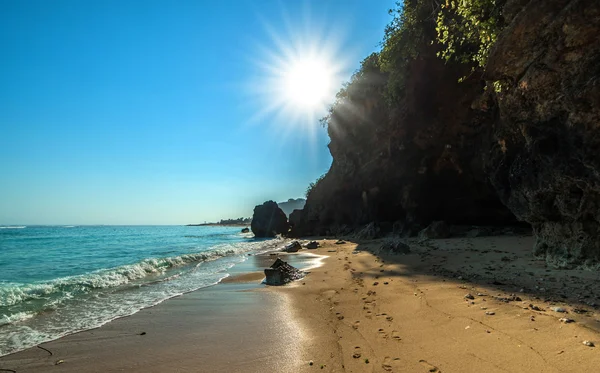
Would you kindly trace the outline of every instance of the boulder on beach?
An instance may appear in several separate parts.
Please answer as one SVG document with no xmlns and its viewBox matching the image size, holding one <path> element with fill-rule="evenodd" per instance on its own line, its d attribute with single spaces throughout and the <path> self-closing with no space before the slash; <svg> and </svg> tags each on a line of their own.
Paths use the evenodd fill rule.
<svg viewBox="0 0 600 373">
<path fill-rule="evenodd" d="M 303 278 L 306 274 L 305 272 L 301 271 L 278 258 L 277 258 L 275 262 L 268 268 L 264 270 L 265 276 L 266 277 L 265 282 L 268 285 L 283 285 L 289 282 Z"/>
<path fill-rule="evenodd" d="M 396 254 L 409 254 L 410 252 L 410 246 L 398 238 L 387 239 L 383 244 L 382 243 L 381 250 Z"/>
<path fill-rule="evenodd" d="M 278 234 L 286 234 L 289 229 L 289 224 L 285 214 L 274 201 L 268 201 L 255 207 L 251 224 L 251 229 L 255 236 L 256 237 L 274 237 Z"/>
<path fill-rule="evenodd" d="M 450 236 L 450 230 L 447 224 L 443 221 L 434 221 L 427 227 L 419 232 L 419 239 L 424 240 L 429 239 L 433 239 L 446 238 Z"/>
<path fill-rule="evenodd" d="M 301 244 L 297 241 L 292 241 L 291 243 L 287 244 L 283 250 L 285 252 L 291 253 L 292 252 L 297 252 L 302 248 Z"/>
<path fill-rule="evenodd" d="M 310 249 L 317 249 L 319 247 L 319 243 L 316 241 L 311 241 L 305 245 L 305 248 Z"/>
<path fill-rule="evenodd" d="M 250 229 L 249 231 L 249 228 L 245 227 L 247 228 L 243 228 L 241 231 L 241 233 L 249 233 Z"/>
</svg>

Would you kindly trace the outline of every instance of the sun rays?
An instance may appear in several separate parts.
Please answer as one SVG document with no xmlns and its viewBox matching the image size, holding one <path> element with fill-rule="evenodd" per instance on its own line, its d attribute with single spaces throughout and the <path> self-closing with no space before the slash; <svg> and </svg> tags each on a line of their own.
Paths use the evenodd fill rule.
<svg viewBox="0 0 600 373">
<path fill-rule="evenodd" d="M 314 137 L 319 126 L 319 119 L 325 116 L 343 82 L 348 76 L 349 58 L 354 57 L 341 53 L 344 32 L 342 27 L 335 27 L 325 22 L 318 22 L 305 15 L 302 22 L 294 23 L 284 14 L 286 28 L 282 31 L 273 29 L 268 22 L 262 22 L 269 37 L 269 43 L 257 43 L 250 58 L 257 71 L 256 75 L 249 79 L 247 86 L 251 104 L 254 108 L 254 114 L 248 121 L 253 124 L 272 123 L 276 130 L 286 135 L 298 135 L 302 133 Z"/>
</svg>

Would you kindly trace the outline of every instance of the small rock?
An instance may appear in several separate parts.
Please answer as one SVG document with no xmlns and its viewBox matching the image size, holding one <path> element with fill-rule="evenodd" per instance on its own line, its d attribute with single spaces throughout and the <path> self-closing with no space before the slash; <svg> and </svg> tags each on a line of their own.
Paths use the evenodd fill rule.
<svg viewBox="0 0 600 373">
<path fill-rule="evenodd" d="M 319 243 L 316 241 L 311 241 L 304 246 L 304 247 L 308 249 L 315 249 L 319 247 Z"/>
<path fill-rule="evenodd" d="M 535 305 L 531 304 L 528 306 L 533 310 L 538 311 L 542 311 L 542 309 Z"/>
<path fill-rule="evenodd" d="M 310 360 L 309 363 L 310 367 L 311 366 L 314 364 L 313 360 Z"/>
<path fill-rule="evenodd" d="M 583 340 L 583 344 L 589 347 L 593 347 L 596 345 L 593 342 L 585 340 L 584 342 Z"/>
<path fill-rule="evenodd" d="M 573 323 L 574 321 L 573 319 L 567 318 L 560 318 L 559 321 L 565 323 Z"/>
<path fill-rule="evenodd" d="M 488 315 L 495 315 L 495 312 L 491 311 L 486 311 L 485 314 Z"/>
<path fill-rule="evenodd" d="M 465 299 L 469 299 L 473 300 L 474 298 L 475 297 L 471 294 L 469 293 L 464 296 Z"/>
<path fill-rule="evenodd" d="M 339 240 L 334 243 L 340 245 L 338 244 L 343 244 L 347 243 L 343 240 Z"/>
<path fill-rule="evenodd" d="M 380 282 L 375 282 L 374 281 L 373 286 L 377 286 L 379 283 Z"/>
<path fill-rule="evenodd" d="M 562 313 L 568 312 L 567 311 L 565 308 L 561 307 L 551 307 L 552 311 Z"/>
</svg>

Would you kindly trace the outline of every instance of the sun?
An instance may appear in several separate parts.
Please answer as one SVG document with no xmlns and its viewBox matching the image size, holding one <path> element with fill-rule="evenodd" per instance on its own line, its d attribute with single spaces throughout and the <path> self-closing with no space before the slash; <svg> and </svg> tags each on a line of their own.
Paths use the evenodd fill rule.
<svg viewBox="0 0 600 373">
<path fill-rule="evenodd" d="M 303 133 L 314 137 L 321 127 L 319 120 L 327 115 L 329 109 L 335 101 L 337 91 L 341 88 L 343 83 L 350 75 L 349 67 L 356 58 L 344 48 L 345 33 L 342 28 L 333 23 L 312 19 L 296 25 L 291 22 L 284 22 L 288 27 L 284 29 L 273 28 L 268 23 L 264 24 L 267 35 L 255 43 L 249 43 L 248 57 L 254 72 L 247 77 L 245 91 L 248 99 L 242 103 L 249 106 L 252 113 L 247 119 L 247 123 L 253 125 L 268 125 L 284 135 L 296 136 Z M 293 19 L 284 15 L 283 19 Z"/>
<path fill-rule="evenodd" d="M 293 103 L 297 108 L 307 110 L 313 110 L 325 105 L 330 98 L 332 89 L 332 80 L 335 74 L 330 68 L 326 62 L 317 58 L 306 58 L 291 62 L 289 69 L 285 72 L 281 83 L 283 84 L 282 90 L 284 91 L 286 99 Z"/>
</svg>

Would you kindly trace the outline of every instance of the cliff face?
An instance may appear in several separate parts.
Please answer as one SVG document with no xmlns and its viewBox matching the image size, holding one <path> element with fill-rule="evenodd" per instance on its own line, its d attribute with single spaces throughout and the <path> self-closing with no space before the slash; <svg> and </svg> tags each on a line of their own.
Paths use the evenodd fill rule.
<svg viewBox="0 0 600 373">
<path fill-rule="evenodd" d="M 533 253 L 546 257 L 550 264 L 563 267 L 600 261 L 600 245 L 595 239 L 600 232 L 600 62 L 600 4 L 595 0 L 555 0 L 539 1 L 509 0 L 504 7 L 504 27 L 492 49 L 485 68 L 471 73 L 470 66 L 441 60 L 436 56 L 437 48 L 426 38 L 416 46 L 417 56 L 402 66 L 403 84 L 401 98 L 390 104 L 386 97 L 390 72 L 382 72 L 377 63 L 366 59 L 359 74 L 333 109 L 328 119 L 329 148 L 334 160 L 328 174 L 310 191 L 305 208 L 290 215 L 292 233 L 297 235 L 347 233 L 371 222 L 378 223 L 382 229 L 410 234 L 435 220 L 443 220 L 451 224 L 497 225 L 524 221 L 532 224 L 537 240 Z M 463 83 L 457 82 L 463 76 L 469 76 Z"/>
<path fill-rule="evenodd" d="M 503 88 L 494 98 L 499 112 L 494 123 L 494 139 L 487 173 L 502 200 L 518 218 L 532 224 L 536 237 L 534 253 L 547 259 L 550 264 L 563 267 L 600 261 L 600 37 L 600 2 L 595 0 L 583 1 L 555 0 L 529 3 L 516 15 L 492 50 L 485 76 L 488 81 L 499 81 Z"/>
<path fill-rule="evenodd" d="M 367 71 L 359 94 L 351 95 L 342 110 L 335 111 L 329 121 L 328 132 L 331 139 L 329 146 L 333 159 L 331 168 L 325 177 L 310 193 L 304 212 L 293 215 L 290 220 L 296 227 L 294 232 L 300 235 L 310 233 L 322 234 L 349 231 L 371 222 L 378 223 L 388 230 L 393 229 L 400 233 L 410 234 L 437 219 L 456 224 L 494 224 L 515 223 L 515 217 L 501 202 L 484 172 L 484 157 L 490 142 L 492 128 L 486 121 L 492 114 L 472 109 L 472 103 L 478 100 L 484 87 L 480 79 L 468 79 L 461 84 L 457 80 L 470 72 L 467 67 L 445 63 L 436 56 L 434 46 L 423 45 L 418 59 L 411 62 L 407 67 L 404 98 L 398 106 L 390 108 L 383 97 L 386 76 L 378 71 Z"/>
</svg>

